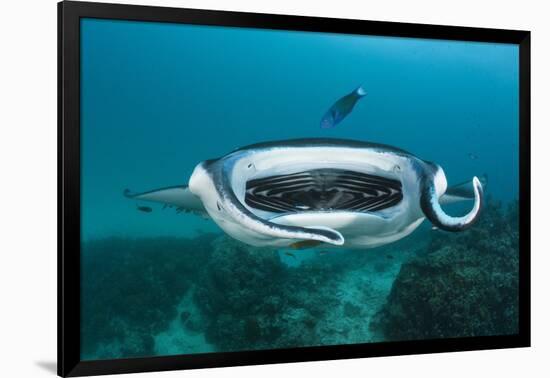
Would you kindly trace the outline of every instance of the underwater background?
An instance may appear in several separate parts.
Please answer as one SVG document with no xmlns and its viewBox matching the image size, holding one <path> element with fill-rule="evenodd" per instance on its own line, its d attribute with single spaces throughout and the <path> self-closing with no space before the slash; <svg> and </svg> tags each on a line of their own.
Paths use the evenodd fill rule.
<svg viewBox="0 0 550 378">
<path fill-rule="evenodd" d="M 187 25 L 146 22 L 81 19 L 81 358 L 85 360 L 436 338 L 510 334 L 518 332 L 518 136 L 519 57 L 516 45 Z M 212 221 L 149 203 L 137 203 L 122 196 L 125 188 L 142 191 L 186 183 L 196 164 L 252 143 L 303 137 L 336 137 L 390 144 L 442 165 L 450 185 L 486 174 L 486 204 L 479 222 L 466 232 L 453 234 L 431 229 L 428 220 L 411 235 L 393 244 L 366 250 L 325 249 L 279 250 L 252 247 L 227 237 Z M 334 128 L 320 128 L 320 120 L 332 103 L 361 85 L 367 92 L 350 115 Z M 463 213 L 472 203 L 446 207 L 450 212 Z M 151 206 L 152 212 L 138 211 L 137 205 Z"/>
</svg>

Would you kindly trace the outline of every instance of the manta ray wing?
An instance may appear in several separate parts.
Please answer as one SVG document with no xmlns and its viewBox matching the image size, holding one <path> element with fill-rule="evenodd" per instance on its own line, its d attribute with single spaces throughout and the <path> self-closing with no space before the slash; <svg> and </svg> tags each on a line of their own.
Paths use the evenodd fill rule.
<svg viewBox="0 0 550 378">
<path fill-rule="evenodd" d="M 469 180 L 452 186 L 447 189 L 444 195 L 440 198 L 439 202 L 442 204 L 449 204 L 457 202 L 470 200 L 474 200 L 475 196 L 474 190 Z M 487 185 L 488 181 L 487 175 L 485 173 L 480 179 L 483 189 L 485 189 Z"/>
<path fill-rule="evenodd" d="M 128 198 L 143 201 L 158 202 L 170 206 L 172 206 L 181 211 L 194 213 L 204 217 L 208 217 L 208 214 L 201 201 L 198 197 L 191 193 L 187 185 L 162 188 L 138 193 L 134 193 L 128 189 L 123 192 L 124 196 Z"/>
</svg>

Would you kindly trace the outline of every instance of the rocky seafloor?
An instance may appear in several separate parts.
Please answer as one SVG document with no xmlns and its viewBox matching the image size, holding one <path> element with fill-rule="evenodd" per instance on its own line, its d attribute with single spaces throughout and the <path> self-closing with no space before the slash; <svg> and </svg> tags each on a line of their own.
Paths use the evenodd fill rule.
<svg viewBox="0 0 550 378">
<path fill-rule="evenodd" d="M 490 200 L 478 224 L 466 232 L 455 234 L 431 230 L 427 226 L 399 242 L 379 248 L 361 251 L 332 250 L 320 248 L 309 250 L 277 250 L 250 247 L 221 234 L 200 234 L 194 238 L 107 238 L 83 243 L 81 263 L 81 352 L 83 360 L 98 359 L 342 344 L 398 340 L 506 334 L 517 333 L 518 322 L 518 205 L 514 203 L 505 207 Z"/>
</svg>

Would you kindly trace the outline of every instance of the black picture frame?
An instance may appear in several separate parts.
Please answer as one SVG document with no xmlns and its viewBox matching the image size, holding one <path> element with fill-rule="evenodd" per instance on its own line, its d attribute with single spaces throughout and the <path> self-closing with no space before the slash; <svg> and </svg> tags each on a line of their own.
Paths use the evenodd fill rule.
<svg viewBox="0 0 550 378">
<path fill-rule="evenodd" d="M 63 1 L 58 4 L 58 375 L 63 376 L 76 376 L 154 371 L 337 359 L 520 347 L 530 347 L 530 32 L 479 28 L 323 18 L 145 6 Z M 408 341 L 266 350 L 91 361 L 80 361 L 80 178 L 79 71 L 80 19 L 84 17 L 209 25 L 386 36 L 509 43 L 519 45 L 519 63 L 520 187 L 519 198 L 520 202 L 519 333 L 514 335 Z"/>
</svg>

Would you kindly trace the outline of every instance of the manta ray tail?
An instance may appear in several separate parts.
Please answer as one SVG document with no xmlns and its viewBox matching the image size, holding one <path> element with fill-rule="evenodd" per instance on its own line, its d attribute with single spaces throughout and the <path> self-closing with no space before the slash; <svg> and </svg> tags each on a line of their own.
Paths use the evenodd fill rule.
<svg viewBox="0 0 550 378">
<path fill-rule="evenodd" d="M 426 180 L 421 196 L 421 207 L 426 217 L 431 221 L 433 225 L 442 230 L 456 232 L 464 230 L 470 227 L 478 218 L 482 207 L 483 199 L 483 186 L 478 178 L 474 177 L 472 181 L 474 204 L 473 208 L 465 215 L 461 217 L 454 217 L 447 214 L 442 209 L 436 193 L 435 185 L 433 180 Z"/>
</svg>

